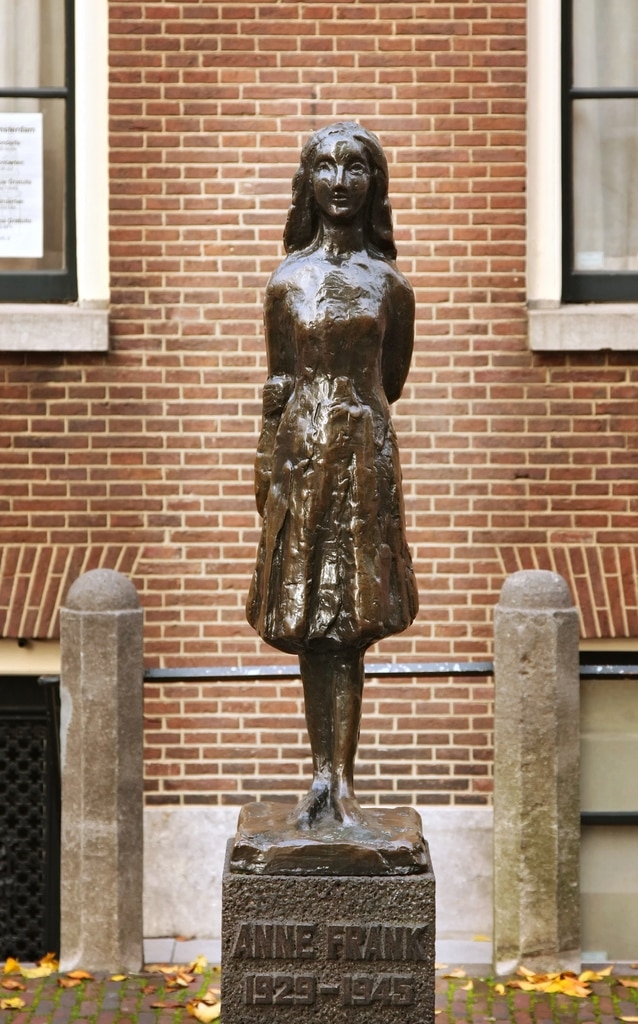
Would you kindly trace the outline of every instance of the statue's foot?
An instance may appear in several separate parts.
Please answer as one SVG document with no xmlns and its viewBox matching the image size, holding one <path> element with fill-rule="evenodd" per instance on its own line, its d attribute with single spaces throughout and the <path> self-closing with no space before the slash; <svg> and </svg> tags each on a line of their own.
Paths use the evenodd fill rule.
<svg viewBox="0 0 638 1024">
<path fill-rule="evenodd" d="M 309 829 L 328 805 L 329 788 L 327 784 L 319 786 L 313 786 L 298 803 L 288 819 L 289 823 L 300 829 Z"/>
<path fill-rule="evenodd" d="M 335 818 L 345 827 L 366 826 L 368 823 L 365 813 L 363 809 L 354 795 L 346 794 L 332 794 L 331 799 L 331 808 Z"/>
</svg>

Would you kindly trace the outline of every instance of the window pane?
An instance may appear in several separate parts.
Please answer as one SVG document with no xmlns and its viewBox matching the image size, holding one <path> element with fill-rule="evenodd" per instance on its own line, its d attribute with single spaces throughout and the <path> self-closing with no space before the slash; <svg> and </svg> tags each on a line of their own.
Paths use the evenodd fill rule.
<svg viewBox="0 0 638 1024">
<path fill-rule="evenodd" d="M 0 273 L 10 271 L 28 272 L 36 270 L 60 270 L 65 268 L 65 105 L 63 100 L 21 100 L 0 98 L 0 112 L 22 114 L 43 112 L 43 155 L 44 159 L 43 196 L 44 215 L 42 229 L 44 255 L 41 259 L 31 258 L 0 258 Z M 3 196 L 8 190 L 2 186 L 13 174 L 11 167 L 6 164 L 0 166 L 0 216 L 12 211 L 3 208 Z M 0 150 L 0 160 L 7 158 L 11 155 Z M 15 174 L 21 174 L 22 170 L 18 167 Z M 29 176 L 26 169 L 22 177 Z"/>
<path fill-rule="evenodd" d="M 634 960 L 638 949 L 638 851 L 638 828 L 627 826 L 617 827 L 583 827 L 581 845 L 581 882 L 582 948 L 588 954 L 600 954 L 601 960 Z"/>
<path fill-rule="evenodd" d="M 0 88 L 20 87 L 63 86 L 65 81 L 65 47 L 64 0 L 0 0 Z"/>
<path fill-rule="evenodd" d="M 638 682 L 634 680 L 593 680 L 582 680 L 581 689 L 581 737 L 582 751 L 581 774 L 581 808 L 590 811 L 638 811 Z"/>
<path fill-rule="evenodd" d="M 621 87 L 638 86 L 638 3 L 634 0 L 573 0 L 573 45 L 574 85 L 581 87 Z"/>
<path fill-rule="evenodd" d="M 576 270 L 607 271 L 638 270 L 638 100 L 582 100 L 573 103 L 573 150 L 574 257 Z"/>
</svg>

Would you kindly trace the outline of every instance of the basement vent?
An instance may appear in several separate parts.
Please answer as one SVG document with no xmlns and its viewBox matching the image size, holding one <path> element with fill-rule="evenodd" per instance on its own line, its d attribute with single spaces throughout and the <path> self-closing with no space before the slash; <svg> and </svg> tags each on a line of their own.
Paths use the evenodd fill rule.
<svg viewBox="0 0 638 1024">
<path fill-rule="evenodd" d="M 34 961 L 48 952 L 59 952 L 59 887 L 60 863 L 59 846 L 60 782 L 58 747 L 57 687 L 39 685 L 37 677 L 0 677 L 0 958 L 11 956 L 23 961 Z"/>
</svg>

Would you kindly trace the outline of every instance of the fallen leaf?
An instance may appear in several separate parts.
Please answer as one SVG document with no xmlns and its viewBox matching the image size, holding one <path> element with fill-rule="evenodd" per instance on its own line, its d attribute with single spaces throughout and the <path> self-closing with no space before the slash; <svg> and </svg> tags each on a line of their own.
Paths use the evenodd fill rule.
<svg viewBox="0 0 638 1024">
<path fill-rule="evenodd" d="M 79 979 L 76 979 L 68 977 L 59 977 L 57 982 L 59 987 L 66 989 L 69 989 L 80 986 L 83 982 Z"/>
<path fill-rule="evenodd" d="M 618 978 L 618 983 L 623 986 L 629 988 L 634 988 L 638 989 L 638 979 L 634 978 Z"/>
<path fill-rule="evenodd" d="M 494 986 L 494 990 L 495 994 L 500 995 L 504 995 L 505 993 L 505 987 L 502 983 L 498 983 Z"/>
<path fill-rule="evenodd" d="M 466 972 L 461 968 L 457 968 L 452 970 L 449 974 L 444 975 L 445 978 L 466 978 Z"/>
<path fill-rule="evenodd" d="M 473 941 L 478 942 L 491 942 L 491 941 L 490 937 L 481 934 L 473 936 Z"/>
<path fill-rule="evenodd" d="M 589 970 L 582 972 L 578 977 L 579 982 L 591 982 L 600 981 L 611 974 L 613 970 L 613 965 L 598 972 L 596 971 Z"/>
<path fill-rule="evenodd" d="M 187 988 L 195 979 L 195 975 L 184 972 L 179 972 L 173 975 L 166 975 L 166 986 L 168 989 L 179 988 Z"/>
<path fill-rule="evenodd" d="M 154 994 L 158 989 L 158 985 L 149 984 L 142 987 L 142 993 L 146 995 Z"/>
<path fill-rule="evenodd" d="M 53 967 L 50 963 L 46 963 L 32 968 L 21 968 L 20 972 L 24 978 L 31 979 L 47 977 L 51 975 L 54 971 Z"/>
<path fill-rule="evenodd" d="M 529 992 L 535 990 L 535 986 L 532 982 L 524 981 L 520 981 L 514 979 L 507 981 L 507 987 L 516 988 L 522 991 Z"/>
<path fill-rule="evenodd" d="M 0 983 L 1 987 L 5 989 L 5 990 L 24 991 L 26 990 L 26 986 L 19 979 L 8 978 Z"/>
<path fill-rule="evenodd" d="M 109 980 L 112 981 L 118 982 L 123 981 L 127 979 L 127 975 L 125 974 L 117 974 L 109 977 Z"/>
<path fill-rule="evenodd" d="M 221 1003 L 217 1002 L 213 1004 L 203 1000 L 191 1000 L 186 1004 L 186 1008 L 189 1015 L 193 1017 L 202 1024 L 209 1024 L 220 1017 L 221 1011 Z"/>
<path fill-rule="evenodd" d="M 518 968 L 516 973 L 526 977 L 534 977 L 536 973 L 522 965 Z"/>
<path fill-rule="evenodd" d="M 188 971 L 188 965 L 181 965 L 161 963 L 151 963 L 153 964 L 146 965 L 144 969 L 146 973 L 160 973 L 166 976 L 171 976 L 184 971 Z"/>
<path fill-rule="evenodd" d="M 9 957 L 6 961 L 4 966 L 3 973 L 5 974 L 20 973 L 21 968 L 19 963 L 15 958 Z"/>
<path fill-rule="evenodd" d="M 0 999 L 0 1009 L 5 1010 L 9 1010 L 22 1009 L 26 1004 L 19 996 L 6 999 Z"/>
<path fill-rule="evenodd" d="M 560 991 L 567 995 L 579 998 L 585 998 L 591 995 L 591 989 L 579 982 L 578 979 L 565 979 L 562 984 Z"/>
<path fill-rule="evenodd" d="M 50 952 L 36 962 L 37 966 L 51 965 L 53 971 L 57 971 L 59 967 L 59 962 L 55 953 Z"/>
<path fill-rule="evenodd" d="M 587 987 L 586 979 L 581 979 L 572 972 L 552 973 L 543 974 L 534 972 L 522 966 L 517 971 L 523 980 L 513 979 L 507 982 L 508 987 L 517 988 L 525 992 L 561 993 L 572 997 L 583 998 L 591 995 L 591 989 Z"/>
<path fill-rule="evenodd" d="M 191 963 L 188 968 L 191 973 L 198 974 L 202 974 L 206 969 L 208 965 L 207 957 L 200 955 Z"/>
<path fill-rule="evenodd" d="M 67 972 L 67 977 L 72 979 L 81 981 L 86 980 L 95 980 L 93 975 L 86 971 L 77 969 Z"/>
<path fill-rule="evenodd" d="M 622 1016 L 618 1018 L 621 1021 L 626 1022 L 626 1024 L 638 1024 L 638 1016 Z"/>
<path fill-rule="evenodd" d="M 163 1001 L 158 1001 L 150 1004 L 150 1008 L 155 1009 L 169 1009 L 173 1010 L 182 1009 L 182 1004 L 176 1003 L 171 1003 Z"/>
<path fill-rule="evenodd" d="M 465 985 L 460 987 L 462 991 L 472 991 L 473 989 L 473 981 L 470 979 Z"/>
<path fill-rule="evenodd" d="M 435 970 L 441 970 L 446 969 L 449 965 L 447 964 L 439 963 L 435 963 Z"/>
</svg>

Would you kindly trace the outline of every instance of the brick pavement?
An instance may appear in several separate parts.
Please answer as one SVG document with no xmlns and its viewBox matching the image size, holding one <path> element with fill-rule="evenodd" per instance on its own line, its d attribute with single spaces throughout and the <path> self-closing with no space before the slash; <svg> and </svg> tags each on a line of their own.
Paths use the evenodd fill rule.
<svg viewBox="0 0 638 1024">
<path fill-rule="evenodd" d="M 219 969 L 208 966 L 184 988 L 170 988 L 170 980 L 160 973 L 143 973 L 126 976 L 117 981 L 103 974 L 69 989 L 61 987 L 60 980 L 64 975 L 53 974 L 43 979 L 23 979 L 24 991 L 1 991 L 0 998 L 21 997 L 25 1005 L 21 1009 L 0 1011 L 0 1024 L 183 1024 L 192 1019 L 187 1012 L 187 1003 L 220 984 Z M 497 989 L 494 979 L 448 978 L 439 970 L 436 981 L 437 1024 L 550 1024 L 571 1024 L 577 1022 L 612 1024 L 627 1017 L 638 1023 L 638 989 L 623 987 L 616 976 L 591 984 L 591 994 L 585 998 L 575 998 L 560 994 L 525 992 L 502 986 L 503 992 Z M 378 1020 L 382 1024 L 384 1012 L 380 1008 Z"/>
</svg>

